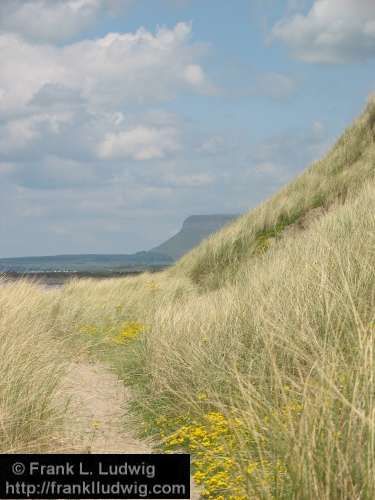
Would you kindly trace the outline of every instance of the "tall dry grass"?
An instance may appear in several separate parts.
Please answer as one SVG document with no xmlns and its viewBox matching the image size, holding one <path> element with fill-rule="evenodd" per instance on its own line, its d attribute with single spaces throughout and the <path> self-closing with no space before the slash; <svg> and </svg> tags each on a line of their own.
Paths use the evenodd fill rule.
<svg viewBox="0 0 375 500">
<path fill-rule="evenodd" d="M 110 325 L 136 319 L 148 326 L 145 333 L 127 345 L 106 347 L 98 341 L 98 346 L 127 382 L 135 387 L 134 407 L 141 421 L 147 421 L 152 432 L 165 442 L 178 431 L 182 417 L 202 433 L 208 416 L 214 412 L 226 419 L 222 446 L 215 451 L 208 445 L 199 452 L 218 466 L 225 458 L 234 462 L 228 470 L 227 487 L 213 482 L 207 492 L 207 498 L 305 498 L 373 498 L 375 494 L 374 445 L 375 406 L 374 397 L 375 273 L 375 186 L 369 183 L 309 225 L 308 229 L 290 233 L 262 253 L 242 264 L 235 280 L 217 290 L 203 292 L 184 277 L 167 273 L 97 283 L 86 281 L 72 283 L 65 288 L 59 298 L 61 311 L 69 311 L 71 327 L 78 330 L 81 324 L 95 323 L 103 334 Z M 161 416 L 169 423 L 163 430 L 158 423 Z M 239 483 L 241 477 L 241 494 L 230 493 Z"/>
<path fill-rule="evenodd" d="M 156 436 L 170 450 L 175 444 L 193 452 L 196 480 L 201 483 L 207 498 L 240 500 L 249 498 L 372 499 L 375 495 L 374 434 L 375 236 L 375 196 L 374 173 L 375 147 L 375 105 L 371 102 L 362 116 L 326 157 L 271 199 L 198 247 L 167 272 L 120 280 L 70 282 L 63 290 L 30 298 L 35 289 L 0 293 L 0 300 L 14 312 L 2 318 L 2 334 L 8 343 L 7 353 L 17 361 L 0 368 L 9 381 L 0 392 L 5 421 L 12 422 L 17 430 L 18 402 L 29 399 L 12 395 L 14 381 L 22 380 L 14 394 L 27 394 L 33 403 L 26 406 L 30 422 L 43 412 L 35 394 L 53 394 L 53 366 L 59 358 L 45 354 L 51 346 L 68 338 L 109 362 L 134 390 L 133 411 L 142 429 Z M 112 335 L 133 320 L 143 324 L 143 333 L 119 346 Z M 17 435 L 32 436 L 31 430 L 12 432 L 13 447 L 18 446 Z M 31 389 L 27 378 L 34 372 L 35 380 Z M 17 343 L 24 347 L 17 358 Z M 313 208 L 318 210 L 306 225 Z"/>
<path fill-rule="evenodd" d="M 61 422 L 56 403 L 56 397 L 59 383 L 64 371 L 65 361 L 61 354 L 61 346 L 59 341 L 50 334 L 53 323 L 53 315 L 45 292 L 38 286 L 25 282 L 10 283 L 2 279 L 0 283 L 0 452 L 12 452 L 45 450 L 52 446 Z"/>
<path fill-rule="evenodd" d="M 245 491 L 250 497 L 301 498 L 373 498 L 375 494 L 374 455 L 374 422 L 375 246 L 375 219 L 369 215 L 375 213 L 375 189 L 368 186 L 361 195 L 318 221 L 306 233 L 286 240 L 263 257 L 243 268 L 235 284 L 219 291 L 193 298 L 177 310 L 172 306 L 156 314 L 153 331 L 147 336 L 143 364 L 147 362 L 154 395 L 158 394 L 157 406 L 164 399 L 171 416 L 175 414 L 198 414 L 217 409 L 226 415 L 238 417 L 247 424 L 236 434 L 238 449 L 236 456 L 239 470 L 244 471 L 248 463 L 282 463 L 285 470 L 279 485 L 273 481 L 260 482 L 249 474 Z M 202 391 L 208 394 L 204 405 L 198 401 Z"/>
</svg>

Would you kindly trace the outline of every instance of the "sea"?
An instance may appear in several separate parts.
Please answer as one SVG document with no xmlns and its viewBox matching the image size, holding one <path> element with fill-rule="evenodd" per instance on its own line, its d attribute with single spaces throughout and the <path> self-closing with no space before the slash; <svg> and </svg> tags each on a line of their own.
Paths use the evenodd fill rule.
<svg viewBox="0 0 375 500">
<path fill-rule="evenodd" d="M 90 278 L 98 280 L 113 278 L 122 278 L 128 276 L 133 276 L 145 272 L 157 272 L 163 270 L 171 264 L 171 259 L 156 253 L 146 252 L 142 252 L 132 255 L 68 255 L 37 257 L 7 258 L 0 258 L 0 279 L 4 281 L 12 281 L 24 279 L 52 288 L 60 287 L 72 279 L 79 279 Z"/>
</svg>

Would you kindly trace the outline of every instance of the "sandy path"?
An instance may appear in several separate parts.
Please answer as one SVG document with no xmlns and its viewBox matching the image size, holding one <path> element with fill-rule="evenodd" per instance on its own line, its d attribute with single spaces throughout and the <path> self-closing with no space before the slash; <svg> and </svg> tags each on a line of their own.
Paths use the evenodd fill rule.
<svg viewBox="0 0 375 500">
<path fill-rule="evenodd" d="M 136 438 L 129 428 L 127 432 L 124 423 L 124 416 L 130 396 L 127 389 L 118 377 L 104 366 L 98 363 L 94 364 L 84 363 L 72 363 L 70 371 L 63 385 L 63 392 L 71 398 L 66 422 L 67 422 L 66 436 L 68 447 L 75 451 L 94 453 L 152 453 L 150 444 Z M 197 500 L 201 498 L 192 485 L 191 500 Z"/>
<path fill-rule="evenodd" d="M 64 393 L 70 395 L 71 400 L 67 425 L 67 436 L 68 442 L 74 443 L 74 448 L 78 448 L 87 452 L 98 453 L 151 453 L 151 448 L 145 443 L 135 438 L 132 433 L 126 431 L 123 418 L 129 396 L 125 386 L 117 377 L 101 364 L 72 363 L 71 369 L 64 385 Z"/>
</svg>

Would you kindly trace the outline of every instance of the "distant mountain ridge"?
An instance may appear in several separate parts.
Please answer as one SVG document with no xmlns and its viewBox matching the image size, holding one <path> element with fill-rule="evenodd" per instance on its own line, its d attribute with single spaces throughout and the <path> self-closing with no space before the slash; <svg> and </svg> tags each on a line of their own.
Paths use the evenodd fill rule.
<svg viewBox="0 0 375 500">
<path fill-rule="evenodd" d="M 239 214 L 215 214 L 211 215 L 193 215 L 188 217 L 183 223 L 181 230 L 176 234 L 163 243 L 151 249 L 151 252 L 154 252 L 166 255 L 176 260 L 189 251 L 207 237 L 235 219 L 235 218 L 239 217 Z"/>
<path fill-rule="evenodd" d="M 230 214 L 216 214 L 212 215 L 191 215 L 183 223 L 181 230 L 176 234 L 158 246 L 148 251 L 142 251 L 132 254 L 86 254 L 4 258 L 0 258 L 0 272 L 7 273 L 11 272 L 18 273 L 83 272 L 93 273 L 100 272 L 124 272 L 134 270 L 145 270 L 155 268 L 161 268 L 171 265 L 176 260 L 189 251 L 207 237 L 218 230 L 238 216 Z"/>
</svg>

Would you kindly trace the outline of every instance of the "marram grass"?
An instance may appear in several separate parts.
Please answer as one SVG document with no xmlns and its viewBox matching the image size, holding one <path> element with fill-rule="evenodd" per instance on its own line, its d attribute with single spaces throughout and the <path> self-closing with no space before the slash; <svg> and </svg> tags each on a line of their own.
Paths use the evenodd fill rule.
<svg viewBox="0 0 375 500">
<path fill-rule="evenodd" d="M 265 203 L 204 242 L 169 270 L 159 274 L 104 281 L 85 280 L 72 282 L 59 291 L 37 296 L 36 302 L 27 303 L 29 291 L 20 302 L 16 292 L 6 300 L 14 302 L 14 311 L 22 311 L 22 320 L 4 319 L 14 347 L 8 349 L 15 357 L 17 343 L 27 342 L 24 353 L 48 352 L 43 341 L 52 347 L 65 338 L 82 346 L 87 345 L 92 353 L 107 361 L 133 389 L 132 415 L 140 432 L 154 437 L 159 447 L 167 451 L 186 450 L 192 454 L 194 478 L 206 499 L 375 499 L 375 357 L 374 346 L 375 324 L 375 105 L 370 103 L 365 112 L 343 136 L 330 153 Z M 25 364 L 25 372 L 34 370 L 42 388 L 58 358 L 52 353 L 47 364 Z M 44 331 L 40 350 L 24 333 Z M 13 443 L 27 443 L 27 432 L 17 441 L 18 433 L 13 431 Z M 0 407 L 17 415 L 16 404 L 12 402 Z M 8 380 L 20 380 L 16 371 L 7 367 Z M 26 376 L 18 386 L 20 391 L 28 388 Z M 1 402 L 6 394 L 3 384 L 0 388 Z"/>
<path fill-rule="evenodd" d="M 0 280 L 0 452 L 41 451 L 53 446 L 61 447 L 61 409 L 66 403 L 58 394 L 59 385 L 65 371 L 66 361 L 61 354 L 62 341 L 52 337 L 52 330 L 54 318 L 50 304 L 46 303 L 46 293 L 36 286 L 26 282 L 10 283 Z"/>
</svg>

